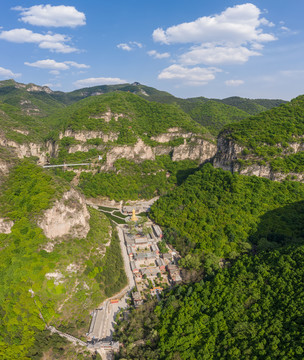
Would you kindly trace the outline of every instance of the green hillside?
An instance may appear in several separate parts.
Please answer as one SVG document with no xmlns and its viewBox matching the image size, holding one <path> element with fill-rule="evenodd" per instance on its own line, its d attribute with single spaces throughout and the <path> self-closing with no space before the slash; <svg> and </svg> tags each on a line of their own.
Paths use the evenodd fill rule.
<svg viewBox="0 0 304 360">
<path fill-rule="evenodd" d="M 247 112 L 241 110 L 233 106 L 227 105 L 213 100 L 204 101 L 198 102 L 194 105 L 192 103 L 192 109 L 187 112 L 191 117 L 194 120 L 202 125 L 207 129 L 214 135 L 216 136 L 219 132 L 225 125 L 237 122 L 249 116 Z"/>
<path fill-rule="evenodd" d="M 133 93 L 133 94 L 138 95 L 150 101 L 154 101 L 162 103 L 166 103 L 170 104 L 176 102 L 177 98 L 167 92 L 158 90 L 154 88 L 143 85 L 136 82 L 132 84 L 106 85 L 103 85 L 86 88 L 84 88 L 67 93 L 65 93 L 64 98 L 65 103 L 70 104 L 83 99 L 87 97 L 99 95 L 117 91 Z"/>
<path fill-rule="evenodd" d="M 12 140 L 20 144 L 25 143 L 32 141 L 37 142 L 42 141 L 44 137 L 49 133 L 49 126 L 40 118 L 29 116 L 24 114 L 18 107 L 4 103 L 0 103 L 0 124 L 1 130 L 5 135 L 8 140 Z"/>
<path fill-rule="evenodd" d="M 16 107 L 25 115 L 44 118 L 55 113 L 54 118 L 60 117 L 60 110 L 70 105 L 77 103 L 81 100 L 107 94 L 121 92 L 137 95 L 147 101 L 174 105 L 190 115 L 192 119 L 206 127 L 212 134 L 217 135 L 224 125 L 228 123 L 238 122 L 249 115 L 257 114 L 285 102 L 281 100 L 255 99 L 248 99 L 237 97 L 232 97 L 221 100 L 217 99 L 209 99 L 202 97 L 183 99 L 173 96 L 167 92 L 143 85 L 136 82 L 132 84 L 103 85 L 85 88 L 66 93 L 58 91 L 52 91 L 48 88 L 35 85 L 18 83 L 13 80 L 7 80 L 5 81 L 0 81 L 0 102 Z"/>
<path fill-rule="evenodd" d="M 183 257 L 178 264 L 191 271 L 202 269 L 198 274 L 204 273 L 198 282 L 175 286 L 172 290 L 162 292 L 162 301 L 149 300 L 141 307 L 130 312 L 127 317 L 120 317 L 116 328 L 115 339 L 123 343 L 118 359 L 195 360 L 243 359 L 270 360 L 274 359 L 299 360 L 304 356 L 304 339 L 302 334 L 304 289 L 302 283 L 304 272 L 304 184 L 287 182 L 280 183 L 256 177 L 242 176 L 207 166 L 192 175 L 179 187 L 156 202 L 151 209 L 151 216 L 163 227 L 165 240 L 179 250 Z M 220 268 L 219 263 L 223 256 L 231 258 L 224 268 Z"/>
<path fill-rule="evenodd" d="M 0 216 L 15 221 L 10 234 L 0 234 L 0 329 L 0 358 L 5 360 L 24 359 L 40 359 L 44 352 L 51 348 L 55 350 L 60 342 L 51 339 L 49 332 L 44 332 L 45 325 L 39 314 L 39 310 L 48 324 L 79 337 L 86 332 L 89 321 L 89 312 L 107 297 L 120 290 L 126 283 L 118 238 L 114 230 L 110 246 L 105 249 L 105 244 L 111 239 L 109 234 L 110 222 L 105 216 L 95 210 L 91 210 L 90 229 L 86 239 L 65 238 L 60 241 L 53 241 L 53 250 L 45 251 L 46 245 L 51 242 L 37 225 L 37 220 L 43 211 L 51 206 L 55 199 L 59 198 L 63 192 L 70 187 L 67 183 L 47 173 L 40 168 L 26 161 L 21 161 L 11 172 L 1 189 Z M 69 359 L 75 359 L 75 350 L 72 355 L 65 354 L 65 345 L 60 344 L 57 355 Z M 56 282 L 53 278 L 46 275 L 55 273 L 61 273 L 60 281 Z M 69 271 L 70 264 L 76 264 L 77 271 Z M 101 260 L 100 249 L 104 249 L 105 255 Z M 79 355 L 78 359 L 88 359 Z"/>
<path fill-rule="evenodd" d="M 237 124 L 228 125 L 219 136 L 233 140 L 245 148 L 243 155 L 239 157 L 240 164 L 247 166 L 254 162 L 258 162 L 262 164 L 269 163 L 273 170 L 285 173 L 291 172 L 295 172 L 299 173 L 304 171 L 304 154 L 302 150 L 296 154 L 291 146 L 294 143 L 303 144 L 304 122 L 304 96 L 302 95 L 292 100 L 291 102 L 284 104 L 253 117 L 243 120 Z"/>
<path fill-rule="evenodd" d="M 91 173 L 81 173 L 80 180 L 79 186 L 87 197 L 105 197 L 118 201 L 125 200 L 123 201 L 142 199 L 148 199 L 166 194 L 170 190 L 181 183 L 198 168 L 198 162 L 191 160 L 186 160 L 175 162 L 172 161 L 169 155 L 156 157 L 156 161 L 146 160 L 139 164 L 132 161 L 128 161 L 124 159 L 117 160 L 114 164 L 115 170 L 105 172 L 101 172 L 94 175 Z"/>
<path fill-rule="evenodd" d="M 284 248 L 270 252 L 264 252 L 255 256 L 246 255 L 238 259 L 231 267 L 220 271 L 214 276 L 186 286 L 179 286 L 165 294 L 161 302 L 149 302 L 136 311 L 131 312 L 127 319 L 119 322 L 116 333 L 116 338 L 123 343 L 120 354 L 121 359 L 147 359 L 170 360 L 176 359 L 187 360 L 193 359 L 202 360 L 246 360 L 250 359 L 263 360 L 281 359 L 286 360 L 298 360 L 303 359 L 304 350 L 303 325 L 303 303 L 304 293 L 302 281 L 304 274 L 304 245 L 297 247 Z M 302 235 L 302 245 L 304 240 Z"/>
<path fill-rule="evenodd" d="M 261 112 L 268 110 L 274 107 L 276 107 L 287 102 L 279 99 L 252 99 L 237 97 L 230 97 L 221 100 L 217 100 L 215 101 L 219 101 L 224 104 L 228 105 L 233 106 L 241 110 L 242 110 L 251 115 L 255 115 L 260 113 Z"/>
<path fill-rule="evenodd" d="M 292 217 L 297 220 L 298 225 L 304 222 L 303 215 L 300 211 L 295 213 L 296 209 L 273 219 L 273 227 L 262 230 L 269 233 L 269 239 L 264 235 L 253 237 L 261 223 L 261 219 L 265 213 L 304 199 L 304 184 L 289 182 L 281 183 L 262 178 L 238 175 L 219 169 L 215 169 L 208 163 L 199 171 L 189 176 L 183 184 L 157 201 L 151 208 L 151 217 L 159 224 L 164 227 L 166 240 L 174 246 L 185 258 L 187 267 L 198 267 L 206 261 L 205 257 L 210 254 L 220 257 L 234 258 L 243 252 L 247 251 L 253 247 L 274 246 L 279 246 L 283 238 L 285 242 L 292 243 L 297 242 L 297 238 L 302 236 L 301 231 L 294 233 L 287 228 L 281 228 L 279 224 L 285 219 Z"/>
<path fill-rule="evenodd" d="M 166 104 L 162 104 L 154 102 L 150 102 L 138 96 L 131 93 L 121 92 L 117 92 L 91 97 L 80 101 L 75 104 L 68 107 L 59 116 L 59 121 L 64 129 L 70 129 L 75 131 L 82 130 L 98 130 L 107 133 L 111 131 L 119 131 L 120 134 L 118 142 L 122 144 L 136 142 L 137 137 L 148 138 L 166 132 L 169 128 L 178 127 L 187 132 L 201 133 L 207 133 L 207 130 L 202 127 L 192 120 L 189 116 L 175 106 Z M 101 117 L 109 110 L 114 114 L 123 114 L 116 120 L 113 118 L 108 122 Z"/>
<path fill-rule="evenodd" d="M 38 86 L 34 84 L 26 84 L 18 83 L 13 80 L 8 80 L 4 81 L 0 81 L 0 102 L 2 102 L 16 107 L 21 110 L 24 115 L 28 115 L 38 117 L 44 117 L 65 106 L 62 98 L 54 96 L 55 93 L 50 90 L 49 88 L 45 87 Z M 59 93 L 60 95 L 65 93 Z"/>
</svg>

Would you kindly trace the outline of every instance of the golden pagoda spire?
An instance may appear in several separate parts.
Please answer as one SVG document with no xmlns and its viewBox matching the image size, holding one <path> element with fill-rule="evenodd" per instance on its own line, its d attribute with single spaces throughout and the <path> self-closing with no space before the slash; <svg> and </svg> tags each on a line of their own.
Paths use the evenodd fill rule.
<svg viewBox="0 0 304 360">
<path fill-rule="evenodd" d="M 132 221 L 136 222 L 138 219 L 136 215 L 135 214 L 135 210 L 133 207 L 131 221 Z"/>
</svg>

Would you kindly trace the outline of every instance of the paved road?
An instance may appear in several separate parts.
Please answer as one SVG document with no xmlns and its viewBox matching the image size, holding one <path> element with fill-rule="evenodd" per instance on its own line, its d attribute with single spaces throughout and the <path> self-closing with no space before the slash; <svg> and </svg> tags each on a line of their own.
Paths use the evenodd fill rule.
<svg viewBox="0 0 304 360">
<path fill-rule="evenodd" d="M 98 312 L 94 328 L 91 334 L 93 336 L 96 338 L 103 339 L 108 341 L 112 340 L 112 336 L 113 334 L 116 314 L 122 309 L 124 309 L 128 307 L 127 301 L 130 291 L 135 285 L 133 274 L 130 267 L 130 263 L 125 244 L 124 239 L 123 231 L 121 227 L 117 226 L 118 235 L 120 240 L 120 244 L 123 258 L 125 271 L 128 279 L 128 285 L 117 294 L 110 298 L 109 298 L 102 303 L 99 308 L 103 308 L 103 310 Z M 118 303 L 111 304 L 110 299 L 119 299 Z"/>
<path fill-rule="evenodd" d="M 129 257 L 127 253 L 126 244 L 125 246 L 123 231 L 121 226 L 117 226 L 118 235 L 120 240 L 120 244 L 122 252 L 124 262 L 125 270 L 126 274 L 128 278 L 129 287 L 130 291 L 134 286 L 135 288 L 135 283 L 134 279 L 133 274 L 130 267 L 130 262 Z"/>
</svg>

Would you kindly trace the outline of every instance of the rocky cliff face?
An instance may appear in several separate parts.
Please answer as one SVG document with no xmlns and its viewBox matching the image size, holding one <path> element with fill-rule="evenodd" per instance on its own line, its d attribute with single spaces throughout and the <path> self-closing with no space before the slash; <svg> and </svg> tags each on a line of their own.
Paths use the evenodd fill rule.
<svg viewBox="0 0 304 360">
<path fill-rule="evenodd" d="M 15 154 L 19 158 L 31 157 L 32 156 L 38 158 L 38 165 L 42 165 L 46 163 L 49 156 L 53 157 L 57 155 L 58 151 L 58 144 L 52 141 L 48 141 L 44 144 L 39 144 L 31 142 L 29 143 L 20 144 L 14 141 L 6 139 L 3 135 L 0 135 L 0 145 L 6 148 L 10 148 Z"/>
<path fill-rule="evenodd" d="M 187 159 L 194 160 L 199 160 L 200 164 L 208 160 L 212 160 L 216 153 L 217 149 L 216 145 L 206 141 L 202 140 L 197 143 L 184 144 L 173 148 L 172 159 L 174 161 L 179 161 Z"/>
<path fill-rule="evenodd" d="M 104 170 L 111 168 L 117 159 L 123 158 L 139 162 L 146 160 L 155 160 L 155 156 L 163 155 L 172 153 L 172 161 L 179 161 L 187 159 L 198 160 L 202 163 L 213 158 L 216 152 L 216 145 L 200 139 L 195 142 L 174 147 L 168 146 L 162 146 L 162 145 L 153 147 L 146 145 L 140 138 L 134 146 L 117 146 L 112 148 L 107 154 L 106 163 L 104 167 Z"/>
<path fill-rule="evenodd" d="M 287 176 L 291 177 L 295 180 L 302 182 L 304 181 L 304 174 L 298 173 L 288 173 L 274 172 L 271 168 L 269 164 L 262 165 L 258 163 L 258 159 L 252 155 L 244 156 L 243 153 L 244 147 L 227 138 L 223 135 L 218 138 L 217 147 L 217 151 L 214 157 L 213 162 L 214 167 L 221 168 L 232 172 L 233 173 L 238 173 L 244 175 L 252 176 L 253 175 L 266 178 L 277 181 L 283 181 Z M 283 149 L 282 154 L 286 155 L 299 152 L 304 150 L 304 142 L 295 142 L 288 144 L 289 146 Z M 246 166 L 242 165 L 237 161 L 241 159 L 244 160 L 250 160 L 251 164 Z M 279 143 L 276 147 L 282 147 Z"/>
<path fill-rule="evenodd" d="M 14 222 L 8 219 L 0 218 L 0 233 L 8 234 L 11 233 L 11 228 L 13 227 L 14 223 Z"/>
<path fill-rule="evenodd" d="M 105 142 L 114 141 L 118 139 L 119 133 L 109 132 L 111 133 L 106 133 L 99 131 L 79 131 L 67 130 L 63 133 L 60 133 L 59 138 L 60 140 L 64 137 L 72 137 L 76 140 L 83 142 L 85 142 L 90 139 L 98 139 L 96 138 L 102 139 L 104 143 Z"/>
<path fill-rule="evenodd" d="M 217 150 L 213 161 L 213 165 L 216 167 L 224 169 L 222 170 L 234 171 L 235 161 L 236 161 L 243 150 L 243 147 L 242 147 L 231 140 L 228 139 L 223 136 L 218 138 L 217 145 Z"/>
<path fill-rule="evenodd" d="M 52 239 L 69 236 L 75 238 L 85 238 L 87 235 L 90 229 L 89 223 L 90 215 L 87 209 L 84 197 L 79 194 L 76 190 L 72 189 L 63 194 L 61 200 L 57 200 L 52 208 L 45 211 L 38 224 L 42 229 L 48 238 Z"/>
</svg>

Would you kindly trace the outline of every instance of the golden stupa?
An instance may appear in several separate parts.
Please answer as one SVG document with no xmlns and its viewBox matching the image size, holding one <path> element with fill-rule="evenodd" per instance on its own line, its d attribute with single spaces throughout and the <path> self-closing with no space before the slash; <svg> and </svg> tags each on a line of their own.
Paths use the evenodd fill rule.
<svg viewBox="0 0 304 360">
<path fill-rule="evenodd" d="M 136 222 L 138 219 L 136 215 L 135 214 L 135 210 L 133 207 L 131 221 L 132 221 Z"/>
</svg>

